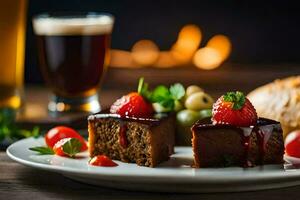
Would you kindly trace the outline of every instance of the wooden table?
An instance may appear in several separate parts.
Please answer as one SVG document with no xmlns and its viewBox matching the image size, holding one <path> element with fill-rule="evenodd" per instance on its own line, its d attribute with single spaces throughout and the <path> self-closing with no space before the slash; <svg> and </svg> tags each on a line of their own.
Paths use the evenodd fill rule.
<svg viewBox="0 0 300 200">
<path fill-rule="evenodd" d="M 11 199 L 30 200 L 34 199 L 38 200 L 43 199 L 59 199 L 63 200 L 70 199 L 74 200 L 77 199 L 83 199 L 90 200 L 94 199 L 101 200 L 125 199 L 132 200 L 139 199 L 143 200 L 164 199 L 174 200 L 185 199 L 185 200 L 192 199 L 202 200 L 211 199 L 216 200 L 221 199 L 242 200 L 263 200 L 267 199 L 278 200 L 286 199 L 288 200 L 299 199 L 300 186 L 280 189 L 260 191 L 253 192 L 231 193 L 207 194 L 180 194 L 132 192 L 110 189 L 111 188 L 97 187 L 79 183 L 69 179 L 59 174 L 50 172 L 43 171 L 23 166 L 9 159 L 5 153 L 6 152 L 0 152 L 0 200 L 5 199 L 9 200 Z"/>
<path fill-rule="evenodd" d="M 0 154 L 0 200 L 5 199 L 39 199 L 85 199 L 89 200 L 94 199 L 128 199 L 132 200 L 137 199 L 187 199 L 235 199 L 239 200 L 270 199 L 300 199 L 300 186 L 287 188 L 253 192 L 233 193 L 207 194 L 179 194 L 130 192 L 100 187 L 97 187 L 79 183 L 66 178 L 59 174 L 43 171 L 27 167 L 10 160 L 3 150 Z M 130 90 L 129 87 L 135 85 L 136 79 L 141 75 L 145 76 L 147 80 L 153 84 L 174 82 L 182 79 L 182 77 L 190 77 L 182 82 L 187 85 L 193 83 L 200 84 L 215 96 L 220 94 L 234 86 L 234 89 L 243 89 L 247 92 L 257 86 L 277 78 L 299 73 L 300 69 L 294 66 L 289 70 L 283 70 L 279 68 L 270 68 L 255 72 L 248 70 L 241 71 L 233 70 L 231 74 L 227 71 L 221 71 L 214 74 L 214 80 L 220 85 L 214 86 L 208 77 L 210 73 L 212 77 L 212 72 L 197 72 L 186 69 L 177 69 L 172 73 L 163 70 L 157 73 L 150 69 L 145 69 L 134 71 L 136 73 L 129 73 L 130 80 L 124 85 L 124 77 L 127 72 L 126 70 L 112 70 L 107 74 L 111 79 L 106 79 L 101 95 L 102 105 L 108 106 L 112 100 Z M 47 115 L 45 107 L 47 103 L 47 97 L 48 91 L 41 87 L 29 87 L 26 91 L 26 103 L 32 111 L 38 109 L 39 112 L 31 113 L 27 119 L 39 118 L 39 115 L 43 116 Z M 236 87 L 238 82 L 242 83 Z"/>
</svg>

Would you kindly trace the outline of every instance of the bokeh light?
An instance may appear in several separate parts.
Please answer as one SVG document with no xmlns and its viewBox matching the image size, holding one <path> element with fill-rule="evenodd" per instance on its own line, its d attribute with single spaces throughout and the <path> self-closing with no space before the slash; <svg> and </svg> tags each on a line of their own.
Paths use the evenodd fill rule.
<svg viewBox="0 0 300 200">
<path fill-rule="evenodd" d="M 159 56 L 159 49 L 155 43 L 150 40 L 140 40 L 133 45 L 132 50 L 132 55 L 133 61 L 142 66 L 149 66 L 154 64 L 157 60 Z"/>
<path fill-rule="evenodd" d="M 177 41 L 175 43 L 171 48 L 171 52 L 173 56 L 178 62 L 182 63 L 186 63 L 190 61 L 201 43 L 202 35 L 200 28 L 196 25 L 187 25 L 182 28 L 178 35 Z"/>
<path fill-rule="evenodd" d="M 175 62 L 174 58 L 170 52 L 168 51 L 162 51 L 159 53 L 159 57 L 157 61 L 154 66 L 160 68 L 168 68 L 173 67 L 177 65 L 177 62 Z"/>
<path fill-rule="evenodd" d="M 221 56 L 223 61 L 227 59 L 231 52 L 231 48 L 232 46 L 230 40 L 227 36 L 221 35 L 217 35 L 213 37 L 208 41 L 208 42 L 206 46 L 207 47 L 213 48 L 219 52 L 220 56 Z"/>
<path fill-rule="evenodd" d="M 196 25 L 190 24 L 184 26 L 180 31 L 177 39 L 169 51 L 160 51 L 158 46 L 152 40 L 140 40 L 133 45 L 131 51 L 118 50 L 116 49 L 111 50 L 111 62 L 109 66 L 123 68 L 135 68 L 151 66 L 151 67 L 168 68 L 179 66 L 186 66 L 193 63 L 196 67 L 207 70 L 215 69 L 221 65 L 229 56 L 232 49 L 232 45 L 230 39 L 226 36 L 220 34 L 213 37 L 208 41 L 205 47 L 198 49 L 201 43 L 202 37 L 201 29 Z"/>
<path fill-rule="evenodd" d="M 134 68 L 138 67 L 136 63 L 134 62 L 132 57 L 131 52 L 122 50 L 114 49 L 113 48 L 110 52 L 111 57 L 110 61 L 110 65 L 111 67 L 126 68 Z"/>
<path fill-rule="evenodd" d="M 222 62 L 222 58 L 220 54 L 216 49 L 208 47 L 206 47 L 199 49 L 195 54 L 193 60 L 194 64 L 199 68 L 206 70 L 211 70 L 217 68 Z"/>
</svg>

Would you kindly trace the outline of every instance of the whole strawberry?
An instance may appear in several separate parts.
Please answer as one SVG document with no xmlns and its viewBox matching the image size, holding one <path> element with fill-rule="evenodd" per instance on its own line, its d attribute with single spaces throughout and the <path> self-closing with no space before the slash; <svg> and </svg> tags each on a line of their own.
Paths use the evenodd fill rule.
<svg viewBox="0 0 300 200">
<path fill-rule="evenodd" d="M 111 107 L 110 106 L 110 111 L 111 113 L 115 113 L 121 115 L 121 117 L 125 117 L 127 116 L 131 117 L 142 118 L 151 117 L 154 111 L 153 112 L 152 104 L 146 101 L 143 96 L 136 92 L 133 92 L 126 95 L 115 101 Z"/>
<path fill-rule="evenodd" d="M 256 111 L 254 107 L 251 103 L 245 96 L 242 92 L 236 91 L 238 92 L 228 92 L 224 95 L 219 98 L 214 104 L 213 107 L 212 116 L 212 120 L 213 124 L 227 124 L 231 125 L 247 127 L 248 126 L 255 125 L 257 122 L 257 115 Z"/>
</svg>

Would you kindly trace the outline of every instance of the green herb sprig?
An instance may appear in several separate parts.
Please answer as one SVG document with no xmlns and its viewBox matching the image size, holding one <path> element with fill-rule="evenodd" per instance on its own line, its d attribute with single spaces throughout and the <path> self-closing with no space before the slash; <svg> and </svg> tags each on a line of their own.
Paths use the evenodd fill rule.
<svg viewBox="0 0 300 200">
<path fill-rule="evenodd" d="M 143 77 L 139 79 L 138 89 L 138 93 L 140 94 L 150 102 L 153 103 L 157 103 L 159 104 L 167 110 L 172 111 L 174 111 L 176 101 L 180 101 L 185 95 L 185 89 L 182 84 L 178 83 L 171 85 L 168 89 L 165 85 L 161 85 L 157 86 L 153 91 L 149 90 L 148 84 L 144 82 L 144 78 Z"/>
<path fill-rule="evenodd" d="M 66 155 L 72 158 L 75 158 L 76 154 L 80 152 L 81 151 L 82 143 L 76 138 L 64 138 L 67 140 L 58 148 L 62 148 L 62 150 L 64 153 Z M 52 148 L 45 146 L 35 146 L 37 147 L 33 147 L 29 148 L 29 150 L 37 152 L 40 155 L 51 155 L 55 154 L 55 152 Z M 58 144 L 60 142 L 59 140 Z M 62 140 L 64 140 L 63 138 Z M 54 148 L 55 150 L 55 147 Z"/>
<path fill-rule="evenodd" d="M 13 142 L 12 141 L 24 138 L 31 137 L 37 137 L 41 134 L 40 133 L 39 127 L 35 127 L 31 130 L 24 129 L 17 126 L 15 122 L 16 116 L 16 111 L 12 109 L 8 108 L 3 108 L 1 109 L 0 110 L 0 142 L 1 142 L 5 140 L 9 141 Z"/>
</svg>

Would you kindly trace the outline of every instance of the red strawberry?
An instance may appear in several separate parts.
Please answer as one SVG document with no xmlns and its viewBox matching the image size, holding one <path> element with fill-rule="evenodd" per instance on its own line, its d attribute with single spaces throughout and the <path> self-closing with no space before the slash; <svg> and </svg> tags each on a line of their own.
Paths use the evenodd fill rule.
<svg viewBox="0 0 300 200">
<path fill-rule="evenodd" d="M 256 111 L 254 107 L 251 103 L 244 95 L 242 92 L 236 91 L 238 92 L 229 92 L 222 96 L 214 103 L 213 107 L 212 116 L 212 120 L 213 124 L 228 124 L 238 126 L 245 126 L 243 127 L 254 125 L 257 123 L 257 115 Z"/>
<path fill-rule="evenodd" d="M 113 104 L 110 108 L 110 112 L 113 113 L 119 114 L 123 117 L 127 116 L 132 117 L 142 118 L 149 117 L 153 114 L 154 110 L 153 112 L 152 104 L 147 102 L 140 94 L 136 92 L 132 92 L 122 97 L 113 103 Z"/>
</svg>

